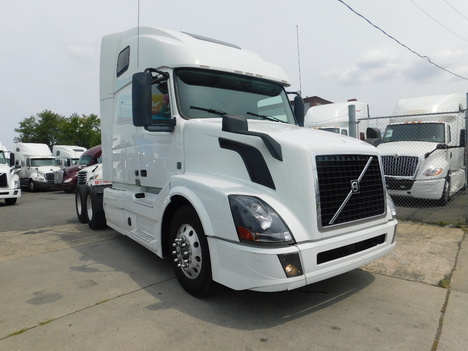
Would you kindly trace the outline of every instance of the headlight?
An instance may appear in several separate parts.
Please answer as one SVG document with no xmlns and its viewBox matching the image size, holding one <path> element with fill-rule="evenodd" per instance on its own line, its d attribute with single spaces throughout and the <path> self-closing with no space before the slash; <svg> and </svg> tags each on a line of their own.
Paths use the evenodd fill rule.
<svg viewBox="0 0 468 351">
<path fill-rule="evenodd" d="M 427 168 L 423 173 L 424 176 L 436 176 L 443 172 L 443 168 Z"/>
<path fill-rule="evenodd" d="M 293 243 L 294 239 L 289 229 L 275 210 L 265 202 L 256 197 L 239 195 L 229 195 L 229 201 L 234 222 L 240 241 L 246 242 L 267 243 Z"/>
<path fill-rule="evenodd" d="M 13 185 L 14 189 L 20 189 L 21 187 L 20 180 L 18 178 L 14 178 L 16 179 L 13 179 Z"/>
<path fill-rule="evenodd" d="M 72 181 L 72 180 L 71 176 L 70 178 L 68 178 L 63 181 L 64 183 L 68 183 Z"/>
<path fill-rule="evenodd" d="M 396 207 L 392 199 L 388 193 L 387 194 L 386 196 L 387 200 L 387 204 L 393 217 L 396 217 Z"/>
</svg>

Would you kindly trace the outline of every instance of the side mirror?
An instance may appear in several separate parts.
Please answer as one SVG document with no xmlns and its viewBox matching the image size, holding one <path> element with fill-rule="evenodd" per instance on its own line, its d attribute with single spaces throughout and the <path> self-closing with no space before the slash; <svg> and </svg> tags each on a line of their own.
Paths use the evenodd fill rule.
<svg viewBox="0 0 468 351">
<path fill-rule="evenodd" d="M 148 71 L 135 73 L 132 78 L 132 117 L 134 126 L 139 127 L 144 127 L 147 131 L 162 132 L 172 132 L 176 124 L 176 118 L 157 118 L 153 119 L 152 112 L 152 83 L 153 79 L 151 73 Z"/>
<path fill-rule="evenodd" d="M 294 112 L 297 124 L 302 127 L 304 127 L 305 111 L 305 105 L 303 100 L 301 96 L 297 95 L 296 95 L 294 99 Z"/>
<path fill-rule="evenodd" d="M 148 125 L 148 121 L 151 121 L 151 76 L 150 72 L 145 71 L 134 74 L 132 78 L 132 114 L 133 122 L 134 126 L 139 127 L 145 127 Z"/>
<path fill-rule="evenodd" d="M 461 129 L 460 132 L 460 147 L 465 147 L 466 145 L 466 129 Z"/>
<path fill-rule="evenodd" d="M 10 166 L 14 166 L 15 164 L 15 155 L 14 153 L 10 153 L 10 159 L 9 163 L 10 161 Z"/>
<path fill-rule="evenodd" d="M 378 128 L 374 128 L 368 127 L 366 130 L 366 138 L 381 138 L 381 133 L 379 129 Z"/>
</svg>

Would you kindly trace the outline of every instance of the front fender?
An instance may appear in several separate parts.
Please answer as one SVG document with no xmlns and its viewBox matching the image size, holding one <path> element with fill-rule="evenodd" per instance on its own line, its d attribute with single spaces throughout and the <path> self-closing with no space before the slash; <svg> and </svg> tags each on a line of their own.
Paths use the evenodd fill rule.
<svg viewBox="0 0 468 351">
<path fill-rule="evenodd" d="M 234 225 L 228 199 L 229 189 L 233 188 L 234 184 L 215 178 L 208 178 L 205 176 L 186 175 L 174 176 L 170 182 L 170 198 L 177 196 L 183 197 L 189 201 L 196 211 L 204 228 L 205 234 L 209 237 L 216 237 L 231 241 L 238 241 L 237 234 Z"/>
</svg>

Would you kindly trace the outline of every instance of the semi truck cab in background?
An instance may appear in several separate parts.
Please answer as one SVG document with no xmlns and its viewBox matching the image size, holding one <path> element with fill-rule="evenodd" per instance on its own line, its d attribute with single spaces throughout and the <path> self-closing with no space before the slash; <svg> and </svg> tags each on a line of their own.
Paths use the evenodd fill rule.
<svg viewBox="0 0 468 351">
<path fill-rule="evenodd" d="M 290 85 L 283 69 L 236 45 L 191 34 L 168 30 L 143 27 L 105 36 L 102 41 L 100 79 L 103 173 L 104 185 L 81 185 L 76 197 L 83 196 L 86 209 L 87 220 L 94 229 L 106 224 L 144 246 L 160 257 L 170 258 L 178 281 L 186 291 L 199 298 L 210 294 L 219 283 L 235 290 L 278 291 L 298 288 L 355 269 L 384 255 L 394 249 L 397 223 L 392 202 L 387 195 L 378 150 L 366 143 L 349 137 L 303 128 L 303 100 L 297 97 L 294 115 L 285 88 Z"/>
<path fill-rule="evenodd" d="M 0 142 L 0 199 L 3 199 L 7 205 L 14 205 L 21 196 L 21 189 L 20 180 L 18 174 L 20 170 L 20 166 L 15 166 L 15 154 L 7 151 Z"/>
<path fill-rule="evenodd" d="M 63 168 L 77 164 L 81 156 L 86 150 L 86 148 L 78 146 L 70 145 L 54 145 L 52 148 L 52 153 L 56 160 L 56 166 Z"/>
<path fill-rule="evenodd" d="M 445 205 L 453 195 L 465 186 L 465 168 L 464 161 L 466 96 L 457 94 L 429 96 L 402 99 L 398 102 L 394 112 L 395 117 L 391 119 L 384 133 L 382 141 L 378 147 L 382 154 L 385 177 L 389 193 L 393 196 L 407 197 L 421 199 L 438 200 L 441 205 Z"/>
<path fill-rule="evenodd" d="M 75 192 L 76 188 L 78 176 L 78 172 L 82 169 L 89 166 L 95 165 L 101 162 L 101 156 L 102 150 L 101 145 L 97 145 L 83 152 L 80 157 L 76 163 L 65 168 L 61 172 L 61 189 L 67 192 Z"/>
<path fill-rule="evenodd" d="M 27 187 L 30 191 L 34 191 L 38 189 L 55 189 L 54 173 L 60 169 L 55 164 L 55 158 L 53 157 L 48 145 L 40 143 L 16 143 L 15 146 L 16 164 L 21 166 L 19 174 L 22 187 Z"/>
</svg>

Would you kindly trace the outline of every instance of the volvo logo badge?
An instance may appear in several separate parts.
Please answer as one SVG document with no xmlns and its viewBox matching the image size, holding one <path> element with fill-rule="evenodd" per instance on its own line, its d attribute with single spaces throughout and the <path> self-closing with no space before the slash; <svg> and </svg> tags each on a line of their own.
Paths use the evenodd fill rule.
<svg viewBox="0 0 468 351">
<path fill-rule="evenodd" d="M 353 194 L 356 194 L 360 192 L 359 181 L 357 180 L 351 180 L 351 189 Z"/>
</svg>

